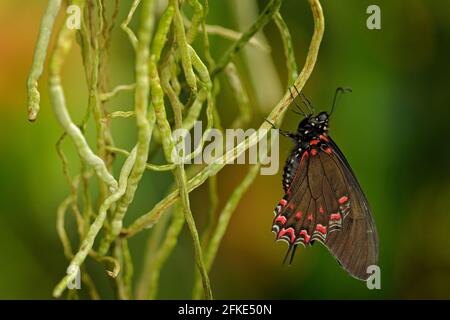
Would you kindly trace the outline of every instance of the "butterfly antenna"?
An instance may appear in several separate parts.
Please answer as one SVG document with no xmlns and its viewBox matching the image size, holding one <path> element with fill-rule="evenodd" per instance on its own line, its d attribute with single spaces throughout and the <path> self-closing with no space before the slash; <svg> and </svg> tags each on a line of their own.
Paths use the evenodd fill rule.
<svg viewBox="0 0 450 320">
<path fill-rule="evenodd" d="M 283 260 L 282 265 L 285 265 L 285 263 L 291 251 L 295 246 L 291 245 L 290 244 Z M 290 266 L 290 263 L 289 264 Z"/>
<path fill-rule="evenodd" d="M 350 87 L 338 87 L 335 92 L 334 96 L 331 110 L 329 116 L 333 113 L 335 105 L 337 104 L 338 98 L 339 98 L 341 94 L 345 93 L 349 93 L 353 91 L 352 90 Z"/>
<path fill-rule="evenodd" d="M 293 248 L 291 256 L 289 263 L 289 265 L 291 265 L 293 261 L 294 256 L 297 248 L 297 244 L 296 243 L 293 247 Z"/>
<path fill-rule="evenodd" d="M 300 112 L 301 113 L 297 113 L 302 115 L 304 115 L 302 116 L 307 117 L 307 115 L 303 110 L 299 104 L 297 102 L 294 96 L 291 88 L 289 88 L 289 89 L 291 96 L 292 100 L 294 103 L 294 104 Z"/>
</svg>

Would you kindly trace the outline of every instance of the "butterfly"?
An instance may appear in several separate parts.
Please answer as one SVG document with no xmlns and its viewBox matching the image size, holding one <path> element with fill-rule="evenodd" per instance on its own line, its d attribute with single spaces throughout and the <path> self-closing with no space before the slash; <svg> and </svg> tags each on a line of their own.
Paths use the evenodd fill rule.
<svg viewBox="0 0 450 320">
<path fill-rule="evenodd" d="M 288 157 L 284 168 L 283 179 L 284 196 L 275 208 L 272 230 L 276 235 L 276 240 L 286 241 L 289 247 L 284 260 L 291 254 L 290 263 L 293 259 L 297 245 L 310 246 L 317 241 L 325 245 L 343 268 L 352 276 L 361 280 L 366 280 L 371 275 L 366 271 L 369 266 L 378 264 L 378 237 L 375 223 L 367 200 L 348 162 L 341 151 L 328 133 L 328 124 L 339 94 L 352 89 L 339 87 L 336 91 L 330 113 L 322 112 L 315 115 L 314 109 L 309 101 L 303 94 L 299 93 L 303 103 L 309 109 L 305 113 L 290 91 L 298 111 L 291 110 L 304 116 L 303 120 L 299 123 L 296 133 L 279 130 L 280 134 L 289 137 L 295 142 L 295 146 Z"/>
</svg>

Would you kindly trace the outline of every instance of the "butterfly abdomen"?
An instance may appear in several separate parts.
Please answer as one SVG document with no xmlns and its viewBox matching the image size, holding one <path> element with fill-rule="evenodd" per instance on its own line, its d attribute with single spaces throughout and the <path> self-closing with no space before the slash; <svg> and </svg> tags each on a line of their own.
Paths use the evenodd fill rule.
<svg viewBox="0 0 450 320">
<path fill-rule="evenodd" d="M 297 147 L 293 149 L 286 161 L 283 172 L 283 178 L 282 183 L 285 194 L 288 190 L 293 179 L 294 179 L 300 160 L 300 158 L 302 151 L 299 145 Z"/>
</svg>

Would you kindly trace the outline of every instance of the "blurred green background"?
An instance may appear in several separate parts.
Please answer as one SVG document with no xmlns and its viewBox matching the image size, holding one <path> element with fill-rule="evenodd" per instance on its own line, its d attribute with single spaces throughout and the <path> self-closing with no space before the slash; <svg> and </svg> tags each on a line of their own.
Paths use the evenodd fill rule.
<svg viewBox="0 0 450 320">
<path fill-rule="evenodd" d="M 366 298 L 375 299 L 450 298 L 450 149 L 448 145 L 450 122 L 450 2 L 417 0 L 397 1 L 323 0 L 326 25 L 325 35 L 316 68 L 304 91 L 318 109 L 329 108 L 335 87 L 345 85 L 353 87 L 353 94 L 343 97 L 332 119 L 330 132 L 348 158 L 372 206 L 380 237 L 380 257 L 382 289 L 369 291 L 365 284 L 348 276 L 322 246 L 298 250 L 294 264 L 289 267 L 280 265 L 287 246 L 273 241 L 274 235 L 270 232 L 273 208 L 282 195 L 281 168 L 276 176 L 259 176 L 236 210 L 211 273 L 212 288 L 216 298 L 241 299 Z M 67 265 L 55 228 L 56 208 L 68 191 L 55 150 L 55 144 L 61 132 L 50 110 L 46 84 L 47 74 L 41 79 L 42 109 L 38 122 L 31 124 L 26 119 L 26 78 L 31 64 L 40 18 L 46 6 L 45 0 L 0 0 L 0 299 L 48 299 L 55 284 L 64 273 Z M 282 45 L 275 25 L 271 23 L 263 30 L 272 50 L 267 56 L 274 65 L 260 65 L 252 80 L 248 61 L 242 53 L 237 60 L 240 74 L 244 76 L 254 110 L 267 110 L 280 98 L 287 79 Z M 194 268 L 193 253 L 189 234 L 185 231 L 162 273 L 160 298 L 190 298 Z M 312 32 L 312 20 L 307 1 L 285 0 L 281 11 L 292 33 L 298 65 L 302 66 Z M 78 48 L 74 48 L 64 69 L 63 79 L 71 112 L 77 121 L 81 119 L 86 103 L 86 87 L 80 61 Z M 144 177 L 126 220 L 126 225 L 148 210 L 164 195 L 172 180 L 170 174 L 148 173 Z M 123 32 L 116 28 L 113 41 L 110 83 L 133 83 L 133 53 Z M 255 19 L 243 7 L 237 8 L 237 0 L 212 0 L 208 22 L 239 30 Z M 245 173 L 246 166 L 230 165 L 219 174 L 221 205 Z M 113 129 L 118 146 L 129 147 L 135 139 L 132 120 L 114 120 Z M 218 103 L 226 127 L 235 115 L 235 102 L 224 80 Z M 193 211 L 201 229 L 206 211 L 207 185 L 191 194 Z M 366 9 L 371 3 L 381 6 L 382 30 L 366 29 Z M 98 264 L 88 264 L 104 298 L 112 298 L 111 286 Z M 129 240 L 138 276 L 147 232 Z M 232 42 L 211 35 L 214 58 L 218 59 Z M 132 108 L 132 96 L 124 93 L 111 107 Z M 300 119 L 289 112 L 282 128 L 294 131 Z M 281 166 L 291 147 L 291 142 L 282 139 L 280 151 Z M 124 19 L 130 1 L 121 1 L 119 21 Z M 263 121 L 264 112 L 259 111 L 251 124 L 256 126 Z M 246 52 L 247 57 L 262 55 L 254 47 Z M 242 2 L 264 6 L 267 1 L 246 0 Z M 72 159 L 76 159 L 70 144 L 66 143 Z"/>
</svg>

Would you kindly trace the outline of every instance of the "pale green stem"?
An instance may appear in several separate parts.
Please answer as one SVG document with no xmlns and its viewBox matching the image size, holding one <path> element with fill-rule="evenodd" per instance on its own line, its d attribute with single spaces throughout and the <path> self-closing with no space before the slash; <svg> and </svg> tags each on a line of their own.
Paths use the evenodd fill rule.
<svg viewBox="0 0 450 320">
<path fill-rule="evenodd" d="M 150 299 L 156 299 L 158 292 L 159 285 L 158 287 L 160 273 L 163 266 L 175 246 L 176 246 L 179 235 L 185 223 L 185 219 L 181 205 L 176 205 L 170 226 L 168 227 L 166 235 L 164 240 L 158 249 L 155 255 L 152 260 L 151 265 L 146 270 L 150 275 L 149 283 L 148 285 L 146 298 Z"/>
<path fill-rule="evenodd" d="M 155 227 L 151 231 L 147 239 L 140 277 L 137 283 L 136 294 L 136 299 L 143 300 L 147 298 L 149 294 L 149 287 L 152 281 L 151 279 L 155 276 L 153 270 L 155 259 L 159 252 L 162 239 L 166 232 L 165 236 L 167 239 L 168 231 L 168 223 L 170 218 L 171 220 L 173 215 L 171 211 L 169 214 L 165 215 Z M 181 212 L 181 220 L 185 221 L 183 214 Z"/>
<path fill-rule="evenodd" d="M 284 20 L 278 11 L 274 16 L 274 20 L 280 32 L 283 43 L 284 50 L 286 59 L 286 63 L 288 74 L 288 87 L 296 80 L 298 76 L 298 72 L 292 41 L 290 33 L 288 28 Z"/>
<path fill-rule="evenodd" d="M 164 171 L 170 171 L 174 169 L 175 169 L 176 165 L 175 164 L 171 164 L 159 165 L 151 164 L 147 163 L 144 167 L 148 170 L 163 172 Z M 109 151 L 122 154 L 126 156 L 129 156 L 130 153 L 126 150 L 120 148 L 114 147 L 107 147 L 107 148 Z"/>
<path fill-rule="evenodd" d="M 104 93 L 99 94 L 99 97 L 102 102 L 108 101 L 120 92 L 125 91 L 129 91 L 134 90 L 136 85 L 133 83 L 134 84 L 130 84 L 120 85 L 116 86 L 112 91 Z"/>
<path fill-rule="evenodd" d="M 194 126 L 199 117 L 202 110 L 202 107 L 207 97 L 208 93 L 206 90 L 204 90 L 200 89 L 196 99 L 189 109 L 187 114 L 185 118 L 183 120 L 182 128 L 190 131 Z"/>
<path fill-rule="evenodd" d="M 171 73 L 170 69 L 167 67 L 161 71 L 161 85 L 163 89 L 170 101 L 171 105 L 177 105 L 177 109 L 178 108 L 182 110 L 186 107 L 180 101 L 176 92 L 172 87 L 170 83 L 171 77 Z"/>
<path fill-rule="evenodd" d="M 107 198 L 102 204 L 99 209 L 99 213 L 90 227 L 88 232 L 79 249 L 71 261 L 68 270 L 78 270 L 83 263 L 93 246 L 96 238 L 105 221 L 107 212 L 113 203 L 114 203 L 125 193 L 128 177 L 132 170 L 136 154 L 136 152 L 132 152 L 132 153 L 125 162 L 121 170 L 118 189 Z M 53 297 L 59 297 L 67 287 L 67 285 L 73 281 L 78 274 L 75 272 L 69 272 L 56 286 L 53 292 Z"/>
<path fill-rule="evenodd" d="M 204 143 L 209 131 L 212 127 L 214 122 L 214 118 L 213 114 L 215 107 L 213 98 L 211 92 L 213 86 L 211 80 L 208 69 L 205 65 L 192 47 L 188 45 L 188 47 L 191 58 L 192 63 L 199 76 L 201 87 L 199 94 L 200 98 L 199 102 L 203 100 L 203 95 L 206 95 L 207 105 L 206 111 L 207 119 L 207 127 L 198 145 L 193 152 L 189 154 L 184 156 L 183 164 L 184 163 L 188 162 L 196 157 L 203 149 Z M 189 128 L 186 124 L 192 125 L 195 123 L 195 119 L 191 117 L 183 128 Z"/>
<path fill-rule="evenodd" d="M 220 244 L 224 236 L 233 213 L 238 205 L 241 199 L 252 183 L 258 174 L 260 169 L 260 164 L 253 166 L 249 171 L 245 177 L 235 189 L 226 204 L 219 216 L 216 228 L 215 228 L 210 241 L 205 252 L 205 264 L 208 271 L 209 272 L 218 250 Z M 194 287 L 193 294 L 193 299 L 201 299 L 201 283 L 199 278 L 197 277 Z"/>
<path fill-rule="evenodd" d="M 70 174 L 69 169 L 69 165 L 68 160 L 62 148 L 62 143 L 67 135 L 64 133 L 58 141 L 56 145 L 56 149 L 62 163 L 63 169 L 63 173 L 70 188 L 71 197 L 71 201 L 70 205 L 75 217 L 77 223 L 77 227 L 80 238 L 84 237 L 85 223 L 83 217 L 78 207 L 78 178 L 73 179 Z"/>
<path fill-rule="evenodd" d="M 203 7 L 199 1 L 200 0 L 188 0 L 189 5 L 193 8 L 194 12 L 193 16 L 191 20 L 190 27 L 186 36 L 187 40 L 187 41 L 190 45 L 195 39 L 201 22 L 204 21 L 204 12 Z"/>
<path fill-rule="evenodd" d="M 235 41 L 240 39 L 243 33 L 218 25 L 213 25 L 205 24 L 205 29 L 207 34 L 212 35 L 216 35 L 224 38 L 230 40 L 236 40 Z M 266 44 L 262 42 L 256 38 L 252 38 L 248 40 L 248 44 L 265 52 L 270 52 L 271 48 Z M 190 28 L 191 24 L 186 18 L 184 22 L 186 26 Z M 201 30 L 201 25 L 198 29 Z"/>
<path fill-rule="evenodd" d="M 131 299 L 132 295 L 132 281 L 134 270 L 131 253 L 129 249 L 128 242 L 125 238 L 121 240 L 117 240 L 122 244 L 123 260 L 124 269 L 125 271 L 123 277 L 124 287 Z"/>
<path fill-rule="evenodd" d="M 117 278 L 118 274 L 120 273 L 121 267 L 121 263 L 115 258 L 111 256 L 101 256 L 96 252 L 92 250 L 89 252 L 89 256 L 100 262 L 106 262 L 112 265 L 113 266 L 112 270 L 106 270 L 107 275 L 108 275 L 112 278 Z"/>
<path fill-rule="evenodd" d="M 135 12 L 141 1 L 142 0 L 133 0 L 130 11 L 129 12 L 126 19 L 122 22 L 121 26 L 122 30 L 126 33 L 128 37 L 130 42 L 135 50 L 137 49 L 137 45 L 138 41 L 136 36 L 132 30 L 128 26 L 132 19 Z"/>
<path fill-rule="evenodd" d="M 155 120 L 155 115 L 152 107 L 147 116 L 149 88 L 149 69 L 148 65 L 149 55 L 149 48 L 154 22 L 154 0 L 144 0 L 143 4 L 141 20 L 141 26 L 139 31 L 136 55 L 136 76 L 135 107 L 136 123 L 138 130 L 138 142 L 133 150 L 136 150 L 135 162 L 127 183 L 125 192 L 118 203 L 112 219 L 111 228 L 100 245 L 99 250 L 100 255 L 106 254 L 112 241 L 119 235 L 123 225 L 123 219 L 128 208 L 133 200 L 135 193 L 146 167 L 151 137 Z"/>
<path fill-rule="evenodd" d="M 67 259 L 71 259 L 73 256 L 72 247 L 69 239 L 65 230 L 65 215 L 68 207 L 71 203 L 72 202 L 72 198 L 73 197 L 69 196 L 58 206 L 57 213 L 57 225 L 56 227 L 58 236 L 63 246 L 64 252 L 64 254 Z"/>
<path fill-rule="evenodd" d="M 182 18 L 179 7 L 179 0 L 170 0 L 170 4 L 175 8 L 173 20 L 174 23 L 175 33 L 177 43 L 186 80 L 191 90 L 191 93 L 194 97 L 197 93 L 197 84 L 196 77 L 193 70 L 191 59 L 191 55 L 190 55 Z"/>
<path fill-rule="evenodd" d="M 115 257 L 119 262 L 122 270 L 115 279 L 117 287 L 117 294 L 120 300 L 128 300 L 132 299 L 132 291 L 131 284 L 133 272 L 133 267 L 129 250 L 128 245 L 126 239 L 117 239 L 115 243 L 114 252 Z"/>
<path fill-rule="evenodd" d="M 175 7 L 172 5 L 168 5 L 168 6 L 161 17 L 156 31 L 154 37 L 154 41 L 152 42 L 151 51 L 154 56 L 156 61 L 159 61 L 162 51 L 167 40 L 167 35 L 169 32 L 172 22 L 175 10 Z"/>
<path fill-rule="evenodd" d="M 135 116 L 135 112 L 133 111 L 114 111 L 116 112 L 112 112 L 108 114 L 107 113 L 107 117 L 112 119 L 115 118 L 129 118 Z M 106 147 L 109 151 L 110 147 L 110 146 L 106 146 Z"/>
<path fill-rule="evenodd" d="M 101 0 L 96 1 L 98 9 L 97 19 L 99 20 L 99 26 L 95 37 L 94 38 L 94 59 L 90 77 L 91 81 L 89 92 L 89 110 L 92 110 L 94 117 L 97 136 L 97 151 L 100 158 L 107 163 L 106 138 L 106 130 L 107 124 L 104 120 L 104 110 L 99 97 L 99 81 L 100 63 L 102 52 L 101 53 L 100 42 L 101 32 L 104 24 L 103 7 Z M 99 202 L 103 201 L 107 194 L 107 189 L 105 184 L 101 179 L 99 182 Z"/>
<path fill-rule="evenodd" d="M 174 143 L 170 126 L 167 120 L 164 104 L 163 95 L 163 91 L 154 59 L 156 58 L 152 57 L 149 62 L 150 70 L 152 93 L 152 98 L 156 114 L 156 118 L 160 131 L 163 144 L 164 153 L 167 161 L 172 161 L 172 153 L 174 149 Z M 186 185 L 186 181 L 185 172 L 182 164 L 178 164 L 174 171 L 174 174 L 178 185 L 181 191 L 181 201 L 186 220 L 194 243 L 195 259 L 198 267 L 202 276 L 203 283 L 205 294 L 207 298 L 212 298 L 212 295 L 208 277 L 204 266 L 199 238 L 195 223 L 190 208 L 188 192 Z M 177 110 L 175 104 L 174 110 L 178 115 L 176 114 L 177 123 L 181 128 L 181 110 Z"/>
<path fill-rule="evenodd" d="M 246 32 L 242 34 L 241 38 L 232 45 L 225 54 L 219 62 L 212 74 L 214 76 L 221 72 L 242 48 L 246 44 L 247 44 L 252 37 L 267 24 L 278 11 L 281 4 L 281 0 L 271 0 L 255 22 Z"/>
<path fill-rule="evenodd" d="M 233 63 L 229 63 L 225 70 L 229 83 L 231 87 L 238 106 L 239 111 L 238 117 L 233 121 L 232 128 L 242 128 L 246 126 L 249 122 L 251 118 L 252 113 L 248 95 L 247 91 L 244 86 Z"/>
<path fill-rule="evenodd" d="M 77 148 L 78 152 L 85 162 L 94 168 L 100 180 L 104 181 L 109 186 L 111 193 L 117 189 L 117 182 L 108 170 L 103 160 L 91 150 L 84 136 L 78 126 L 74 124 L 67 110 L 65 99 L 60 77 L 60 71 L 66 56 L 72 45 L 75 31 L 68 28 L 64 25 L 58 37 L 56 46 L 50 60 L 50 69 L 49 82 L 53 111 L 58 121 L 67 134 L 70 136 Z"/>
<path fill-rule="evenodd" d="M 211 176 L 208 180 L 208 186 L 209 204 L 207 222 L 204 231 L 202 235 L 202 248 L 205 250 L 210 240 L 216 221 L 216 212 L 218 205 L 219 201 L 218 190 L 217 180 L 217 176 Z"/>
<path fill-rule="evenodd" d="M 100 296 L 94 283 L 92 279 L 86 269 L 85 266 L 81 266 L 81 279 L 88 289 L 89 295 L 90 296 L 92 300 L 100 300 Z"/>
<path fill-rule="evenodd" d="M 56 18 L 60 10 L 62 0 L 49 0 L 46 11 L 42 19 L 40 27 L 39 34 L 34 54 L 33 61 L 27 84 L 28 90 L 28 121 L 35 121 L 40 109 L 40 94 L 38 90 L 38 81 L 42 74 L 45 61 L 46 60 L 47 52 L 52 32 Z"/>
<path fill-rule="evenodd" d="M 71 204 L 72 200 L 71 196 L 69 196 L 61 203 L 57 210 L 57 232 L 64 249 L 64 254 L 68 260 L 72 259 L 73 255 L 71 244 L 69 239 L 65 230 L 65 216 L 68 206 Z M 89 295 L 94 300 L 99 300 L 99 295 L 95 286 L 90 276 L 86 269 L 82 267 L 81 270 L 81 279 L 88 289 Z"/>
</svg>

